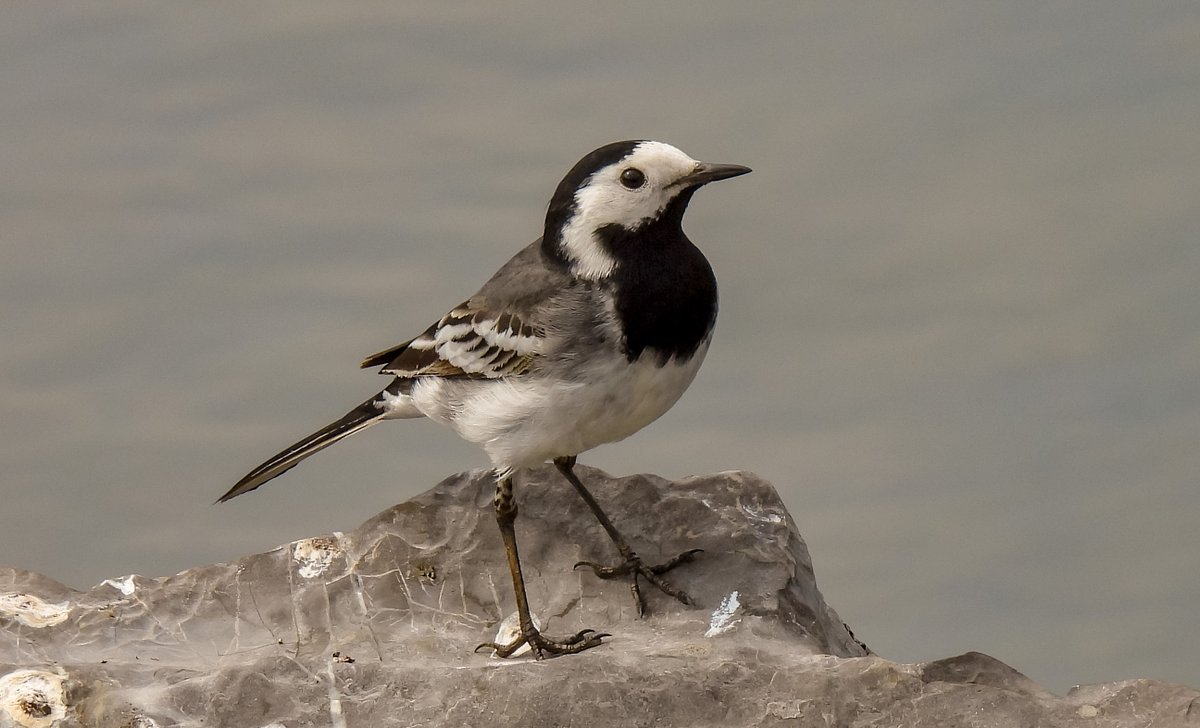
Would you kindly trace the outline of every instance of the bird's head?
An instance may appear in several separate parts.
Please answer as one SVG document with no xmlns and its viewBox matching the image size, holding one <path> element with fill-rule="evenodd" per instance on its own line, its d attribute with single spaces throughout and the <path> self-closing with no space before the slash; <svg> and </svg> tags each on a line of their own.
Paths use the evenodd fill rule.
<svg viewBox="0 0 1200 728">
<path fill-rule="evenodd" d="M 607 244 L 604 231 L 615 226 L 628 233 L 659 225 L 670 225 L 678 232 L 683 213 L 695 190 L 706 183 L 749 173 L 750 169 L 741 165 L 710 164 L 697 161 L 671 145 L 654 141 L 633 140 L 608 144 L 584 156 L 560 182 L 551 200 L 547 214 L 543 245 L 549 254 L 562 261 L 580 278 L 599 279 L 611 274 L 619 261 Z"/>
</svg>

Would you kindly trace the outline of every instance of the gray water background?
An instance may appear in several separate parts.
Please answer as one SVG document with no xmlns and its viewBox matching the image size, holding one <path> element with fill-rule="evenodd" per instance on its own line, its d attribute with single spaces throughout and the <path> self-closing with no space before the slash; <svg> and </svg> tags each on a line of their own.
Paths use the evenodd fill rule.
<svg viewBox="0 0 1200 728">
<path fill-rule="evenodd" d="M 1059 691 L 1075 683 L 1145 676 L 1200 685 L 1196 638 L 1200 617 L 1200 10 L 1190 2 L 942 3 L 270 3 L 231 5 L 108 2 L 5 4 L 0 39 L 0 562 L 43 572 L 79 589 L 130 572 L 160 576 L 356 524 L 460 470 L 487 465 L 482 455 L 432 423 L 388 423 L 320 455 L 259 492 L 219 507 L 209 505 L 251 466 L 370 395 L 384 380 L 355 368 L 360 357 L 418 333 L 539 232 L 545 204 L 558 179 L 584 152 L 614 139 L 661 138 L 704 160 L 748 164 L 756 172 L 697 194 L 685 226 L 718 271 L 723 307 L 710 359 L 680 405 L 644 433 L 581 458 L 617 474 L 645 471 L 672 477 L 730 469 L 751 469 L 776 483 L 808 541 L 826 598 L 877 652 L 908 662 L 981 649 Z"/>
</svg>

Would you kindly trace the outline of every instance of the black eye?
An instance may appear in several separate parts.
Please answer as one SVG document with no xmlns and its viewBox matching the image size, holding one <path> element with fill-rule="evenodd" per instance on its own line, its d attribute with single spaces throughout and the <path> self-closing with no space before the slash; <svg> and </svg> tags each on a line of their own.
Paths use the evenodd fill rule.
<svg viewBox="0 0 1200 728">
<path fill-rule="evenodd" d="M 623 186 L 631 190 L 641 188 L 645 183 L 645 175 L 640 170 L 631 167 L 626 169 L 621 173 L 620 180 Z"/>
</svg>

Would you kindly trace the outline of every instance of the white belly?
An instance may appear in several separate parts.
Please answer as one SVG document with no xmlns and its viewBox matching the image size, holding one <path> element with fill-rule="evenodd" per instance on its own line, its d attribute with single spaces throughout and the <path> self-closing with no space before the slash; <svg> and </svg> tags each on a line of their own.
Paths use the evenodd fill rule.
<svg viewBox="0 0 1200 728">
<path fill-rule="evenodd" d="M 682 364 L 671 361 L 660 367 L 648 354 L 632 364 L 622 359 L 598 361 L 572 381 L 517 377 L 500 380 L 458 380 L 421 378 L 412 389 L 412 402 L 424 415 L 449 425 L 464 439 L 481 445 L 496 468 L 503 472 L 536 465 L 556 457 L 575 455 L 605 443 L 623 440 L 661 416 L 676 402 L 693 380 L 709 347 L 706 340 L 690 359 Z"/>
</svg>

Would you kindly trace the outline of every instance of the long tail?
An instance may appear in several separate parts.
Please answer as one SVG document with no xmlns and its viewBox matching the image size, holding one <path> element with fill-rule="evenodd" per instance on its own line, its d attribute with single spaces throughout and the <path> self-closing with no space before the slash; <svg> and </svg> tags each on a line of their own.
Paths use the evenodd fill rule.
<svg viewBox="0 0 1200 728">
<path fill-rule="evenodd" d="M 218 499 L 217 503 L 225 502 L 237 496 L 251 491 L 289 470 L 311 455 L 353 434 L 372 426 L 383 419 L 398 416 L 395 412 L 390 411 L 385 402 L 384 394 L 389 392 L 390 388 L 364 402 L 336 421 L 283 450 L 254 469 Z"/>
</svg>

